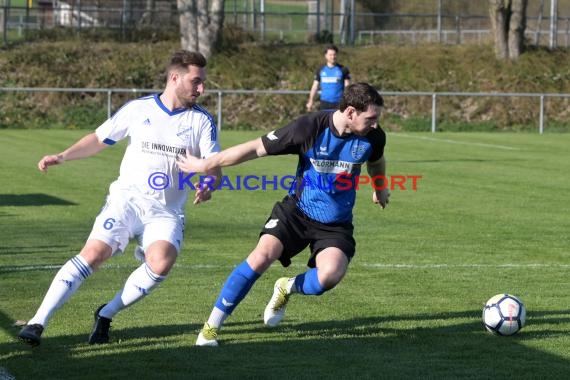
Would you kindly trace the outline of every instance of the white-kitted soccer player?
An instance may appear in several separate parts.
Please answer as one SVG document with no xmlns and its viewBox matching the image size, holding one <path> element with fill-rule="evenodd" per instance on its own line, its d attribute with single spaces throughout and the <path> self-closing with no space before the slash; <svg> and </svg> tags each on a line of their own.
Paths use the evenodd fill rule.
<svg viewBox="0 0 570 380">
<path fill-rule="evenodd" d="M 123 251 L 131 238 L 137 238 L 139 245 L 134 253 L 145 262 L 128 277 L 124 286 L 113 299 L 96 309 L 94 326 L 88 340 L 90 344 L 108 343 L 111 319 L 121 310 L 140 300 L 164 280 L 175 262 L 181 248 L 184 226 L 184 207 L 191 184 L 186 183 L 189 178 L 177 168 L 177 157 L 187 153 L 204 159 L 220 151 L 215 123 L 211 115 L 195 102 L 204 91 L 206 59 L 201 53 L 182 50 L 174 53 L 168 62 L 166 87 L 162 93 L 140 98 L 129 102 L 93 132 L 87 135 L 61 153 L 42 157 L 37 166 L 44 173 L 50 166 L 91 156 L 125 138 L 129 138 L 118 179 L 111 184 L 105 205 L 95 220 L 91 234 L 80 253 L 66 262 L 56 274 L 37 312 L 20 331 L 19 339 L 33 346 L 40 344 L 41 335 L 53 314 L 105 260 Z M 197 188 L 194 199 L 195 204 L 209 200 L 221 177 L 221 171 L 217 168 L 206 174 L 215 177 L 208 187 Z"/>
</svg>

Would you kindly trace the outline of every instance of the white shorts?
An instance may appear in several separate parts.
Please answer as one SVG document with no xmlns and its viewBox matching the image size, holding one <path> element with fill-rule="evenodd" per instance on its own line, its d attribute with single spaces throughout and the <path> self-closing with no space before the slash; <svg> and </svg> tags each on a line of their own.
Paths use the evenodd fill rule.
<svg viewBox="0 0 570 380">
<path fill-rule="evenodd" d="M 123 252 L 132 237 L 136 237 L 139 243 L 145 251 L 154 241 L 163 240 L 170 242 L 180 252 L 183 239 L 184 225 L 184 217 L 165 207 L 158 201 L 142 197 L 135 193 L 124 192 L 124 193 L 109 195 L 103 208 L 95 220 L 89 239 L 96 239 L 102 241 L 112 247 L 113 255 Z"/>
</svg>

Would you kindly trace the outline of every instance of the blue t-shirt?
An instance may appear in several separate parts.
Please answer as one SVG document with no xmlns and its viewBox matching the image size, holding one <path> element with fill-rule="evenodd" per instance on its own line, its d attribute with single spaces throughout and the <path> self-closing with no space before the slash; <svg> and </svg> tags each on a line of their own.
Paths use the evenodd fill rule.
<svg viewBox="0 0 570 380">
<path fill-rule="evenodd" d="M 320 100 L 331 103 L 338 103 L 342 96 L 344 89 L 344 81 L 351 78 L 348 68 L 336 63 L 336 65 L 332 67 L 325 65 L 316 71 L 315 76 L 315 80 L 319 81 L 321 89 Z"/>
<path fill-rule="evenodd" d="M 295 179 L 288 193 L 297 200 L 297 207 L 308 217 L 321 223 L 330 224 L 351 222 L 356 195 L 356 176 L 360 175 L 362 163 L 376 161 L 382 157 L 387 136 L 381 128 L 370 131 L 366 136 L 353 135 L 339 136 L 333 126 L 333 112 L 322 111 L 304 115 L 286 126 L 261 137 L 262 141 L 269 155 L 297 154 L 299 158 Z"/>
</svg>

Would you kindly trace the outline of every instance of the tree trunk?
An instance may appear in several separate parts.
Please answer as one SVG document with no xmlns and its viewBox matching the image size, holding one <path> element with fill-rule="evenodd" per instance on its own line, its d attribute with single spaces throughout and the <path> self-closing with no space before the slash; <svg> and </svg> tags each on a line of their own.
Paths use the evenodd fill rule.
<svg viewBox="0 0 570 380">
<path fill-rule="evenodd" d="M 508 40 L 507 35 L 508 31 L 507 26 L 509 16 L 507 6 L 508 0 L 489 0 L 489 8 L 492 30 L 495 47 L 495 54 L 498 59 L 507 59 L 509 55 L 508 52 Z"/>
<path fill-rule="evenodd" d="M 205 57 L 209 58 L 220 42 L 224 15 L 224 0 L 177 0 L 180 19 L 181 47 L 186 50 L 197 51 L 201 52 Z"/>
<path fill-rule="evenodd" d="M 509 58 L 512 60 L 517 60 L 524 49 L 524 36 L 526 25 L 526 16 L 527 0 L 512 0 L 512 13 L 509 25 Z"/>
<path fill-rule="evenodd" d="M 154 21 L 157 17 L 156 18 L 155 13 L 156 7 L 155 0 L 146 0 L 145 2 L 144 11 L 141 17 L 140 16 L 139 24 L 142 24 L 153 25 Z"/>
<path fill-rule="evenodd" d="M 493 35 L 495 46 L 495 54 L 498 59 L 506 59 L 517 60 L 524 48 L 524 34 L 526 26 L 526 10 L 528 0 L 489 0 L 489 10 Z"/>
<path fill-rule="evenodd" d="M 1 44 L 4 45 L 6 41 L 6 32 L 4 26 L 5 28 L 5 23 L 4 21 L 5 17 L 4 13 L 6 8 L 8 7 L 2 8 L 0 8 L 0 36 L 2 36 L 3 43 Z"/>
</svg>

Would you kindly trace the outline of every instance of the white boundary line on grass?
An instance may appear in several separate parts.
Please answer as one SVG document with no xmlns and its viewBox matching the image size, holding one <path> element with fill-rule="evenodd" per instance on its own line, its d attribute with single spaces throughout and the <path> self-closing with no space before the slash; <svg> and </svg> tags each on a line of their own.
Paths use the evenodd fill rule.
<svg viewBox="0 0 570 380">
<path fill-rule="evenodd" d="M 465 141 L 459 141 L 447 139 L 422 136 L 415 136 L 409 135 L 402 133 L 394 133 L 389 136 L 398 136 L 408 138 L 440 142 L 443 142 L 453 144 L 466 145 L 477 146 L 496 149 L 517 151 L 520 150 L 519 148 L 508 146 L 496 144 L 481 143 Z"/>
<path fill-rule="evenodd" d="M 499 264 L 439 264 L 435 263 L 431 264 L 407 264 L 369 263 L 355 263 L 352 265 L 369 268 L 388 269 L 443 269 L 466 268 L 565 268 L 569 268 L 570 264 L 561 264 L 557 263 L 551 264 L 536 263 L 520 264 L 513 263 Z M 0 273 L 9 273 L 29 271 L 39 271 L 60 269 L 61 265 L 31 265 L 22 267 L 12 266 L 0 267 Z M 236 265 L 221 265 L 199 264 L 191 265 L 175 264 L 175 268 L 188 269 L 219 269 L 223 268 L 232 269 Z M 126 269 L 130 268 L 134 269 L 134 266 L 128 265 L 103 265 L 101 269 L 107 269 L 111 268 L 118 269 Z M 304 267 L 305 264 L 300 263 L 291 265 L 295 267 Z"/>
</svg>

